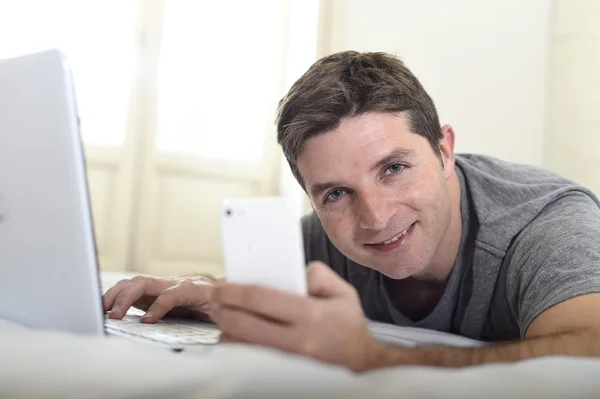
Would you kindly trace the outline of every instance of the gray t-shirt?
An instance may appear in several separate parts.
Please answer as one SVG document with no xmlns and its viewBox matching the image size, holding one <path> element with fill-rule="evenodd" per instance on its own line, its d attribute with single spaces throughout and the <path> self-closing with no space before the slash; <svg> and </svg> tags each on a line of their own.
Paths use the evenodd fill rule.
<svg viewBox="0 0 600 399">
<path fill-rule="evenodd" d="M 600 202 L 591 191 L 548 171 L 530 166 L 505 162 L 489 156 L 457 154 L 455 167 L 461 187 L 462 237 L 457 257 L 440 301 L 430 314 L 418 321 L 411 320 L 395 308 L 386 291 L 383 274 L 349 260 L 331 243 L 314 211 L 302 219 L 306 261 L 321 260 L 357 289 L 365 315 L 370 319 L 404 326 L 419 327 L 454 333 L 475 339 L 490 341 L 512 340 L 523 337 L 532 321 L 545 310 L 567 299 L 587 293 L 600 292 Z"/>
</svg>

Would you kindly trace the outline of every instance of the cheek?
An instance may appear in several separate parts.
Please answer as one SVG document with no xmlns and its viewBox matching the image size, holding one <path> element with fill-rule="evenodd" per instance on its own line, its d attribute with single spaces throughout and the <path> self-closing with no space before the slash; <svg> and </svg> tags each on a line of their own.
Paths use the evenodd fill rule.
<svg viewBox="0 0 600 399">
<path fill-rule="evenodd" d="M 318 211 L 317 213 L 321 221 L 323 227 L 330 239 L 335 242 L 339 242 L 340 240 L 344 240 L 344 237 L 351 235 L 352 229 L 349 223 L 348 215 L 341 211 L 334 211 L 330 210 L 328 211 Z"/>
<path fill-rule="evenodd" d="M 425 208 L 436 196 L 439 184 L 429 176 L 419 176 L 411 182 L 409 186 L 404 186 L 403 190 L 406 194 L 406 201 L 418 208 Z"/>
<path fill-rule="evenodd" d="M 426 218 L 429 217 L 437 218 L 437 215 L 443 210 L 445 203 L 445 199 L 448 195 L 442 175 L 430 173 L 424 173 L 414 178 L 408 187 L 404 186 L 403 190 L 406 194 L 404 197 L 405 204 L 421 214 Z"/>
</svg>

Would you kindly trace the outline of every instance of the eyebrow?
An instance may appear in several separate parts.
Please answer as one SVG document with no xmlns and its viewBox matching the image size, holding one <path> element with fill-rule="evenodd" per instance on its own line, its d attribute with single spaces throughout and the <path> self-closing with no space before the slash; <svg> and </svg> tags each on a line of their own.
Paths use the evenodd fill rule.
<svg viewBox="0 0 600 399">
<path fill-rule="evenodd" d="M 401 161 L 411 157 L 415 156 L 415 151 L 411 149 L 401 148 L 396 148 L 386 156 L 377 162 L 372 166 L 371 171 L 379 169 L 395 161 Z"/>
<path fill-rule="evenodd" d="M 401 161 L 406 159 L 415 155 L 415 151 L 410 149 L 402 148 L 396 148 L 387 155 L 378 161 L 372 166 L 370 170 L 373 171 L 381 168 L 387 165 L 392 162 L 397 161 Z M 342 186 L 344 183 L 337 181 L 330 181 L 332 182 L 319 183 L 312 185 L 310 189 L 310 192 L 313 197 L 317 197 L 322 192 L 337 186 Z"/>
<path fill-rule="evenodd" d="M 337 186 L 341 186 L 342 184 L 341 182 L 331 181 L 333 182 L 319 183 L 315 184 L 311 186 L 310 192 L 313 197 L 316 197 L 321 193 L 329 189 Z"/>
</svg>

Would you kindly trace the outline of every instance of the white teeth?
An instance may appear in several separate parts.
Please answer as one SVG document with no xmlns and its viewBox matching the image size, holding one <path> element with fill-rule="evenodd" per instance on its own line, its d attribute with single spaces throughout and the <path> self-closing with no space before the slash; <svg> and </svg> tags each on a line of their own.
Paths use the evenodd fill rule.
<svg viewBox="0 0 600 399">
<path fill-rule="evenodd" d="M 396 241 L 405 235 L 410 228 L 410 227 L 400 233 L 396 236 L 386 241 L 377 244 L 388 244 L 392 243 Z"/>
</svg>

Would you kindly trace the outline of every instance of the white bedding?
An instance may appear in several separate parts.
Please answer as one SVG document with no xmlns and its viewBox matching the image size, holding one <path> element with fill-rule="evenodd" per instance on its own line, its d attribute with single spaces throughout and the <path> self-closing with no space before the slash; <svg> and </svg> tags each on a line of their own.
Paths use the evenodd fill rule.
<svg viewBox="0 0 600 399">
<path fill-rule="evenodd" d="M 306 397 L 345 398 L 398 397 L 406 398 L 421 397 L 430 398 L 445 397 L 468 398 L 544 397 L 549 398 L 600 398 L 600 360 L 565 358 L 546 358 L 511 364 L 455 369 L 415 367 L 399 367 L 358 375 L 341 368 L 263 348 L 237 345 L 221 345 L 174 353 L 159 347 L 115 338 L 94 338 L 47 331 L 31 330 L 0 320 L 0 397 L 137 397 L 152 398 L 167 397 L 190 398 Z M 393 335 L 413 341 L 419 331 L 393 328 L 389 326 L 373 325 L 374 331 L 397 331 Z M 448 336 L 425 333 L 424 341 L 447 340 Z M 459 345 L 478 344 L 459 339 L 455 343 Z"/>
</svg>

